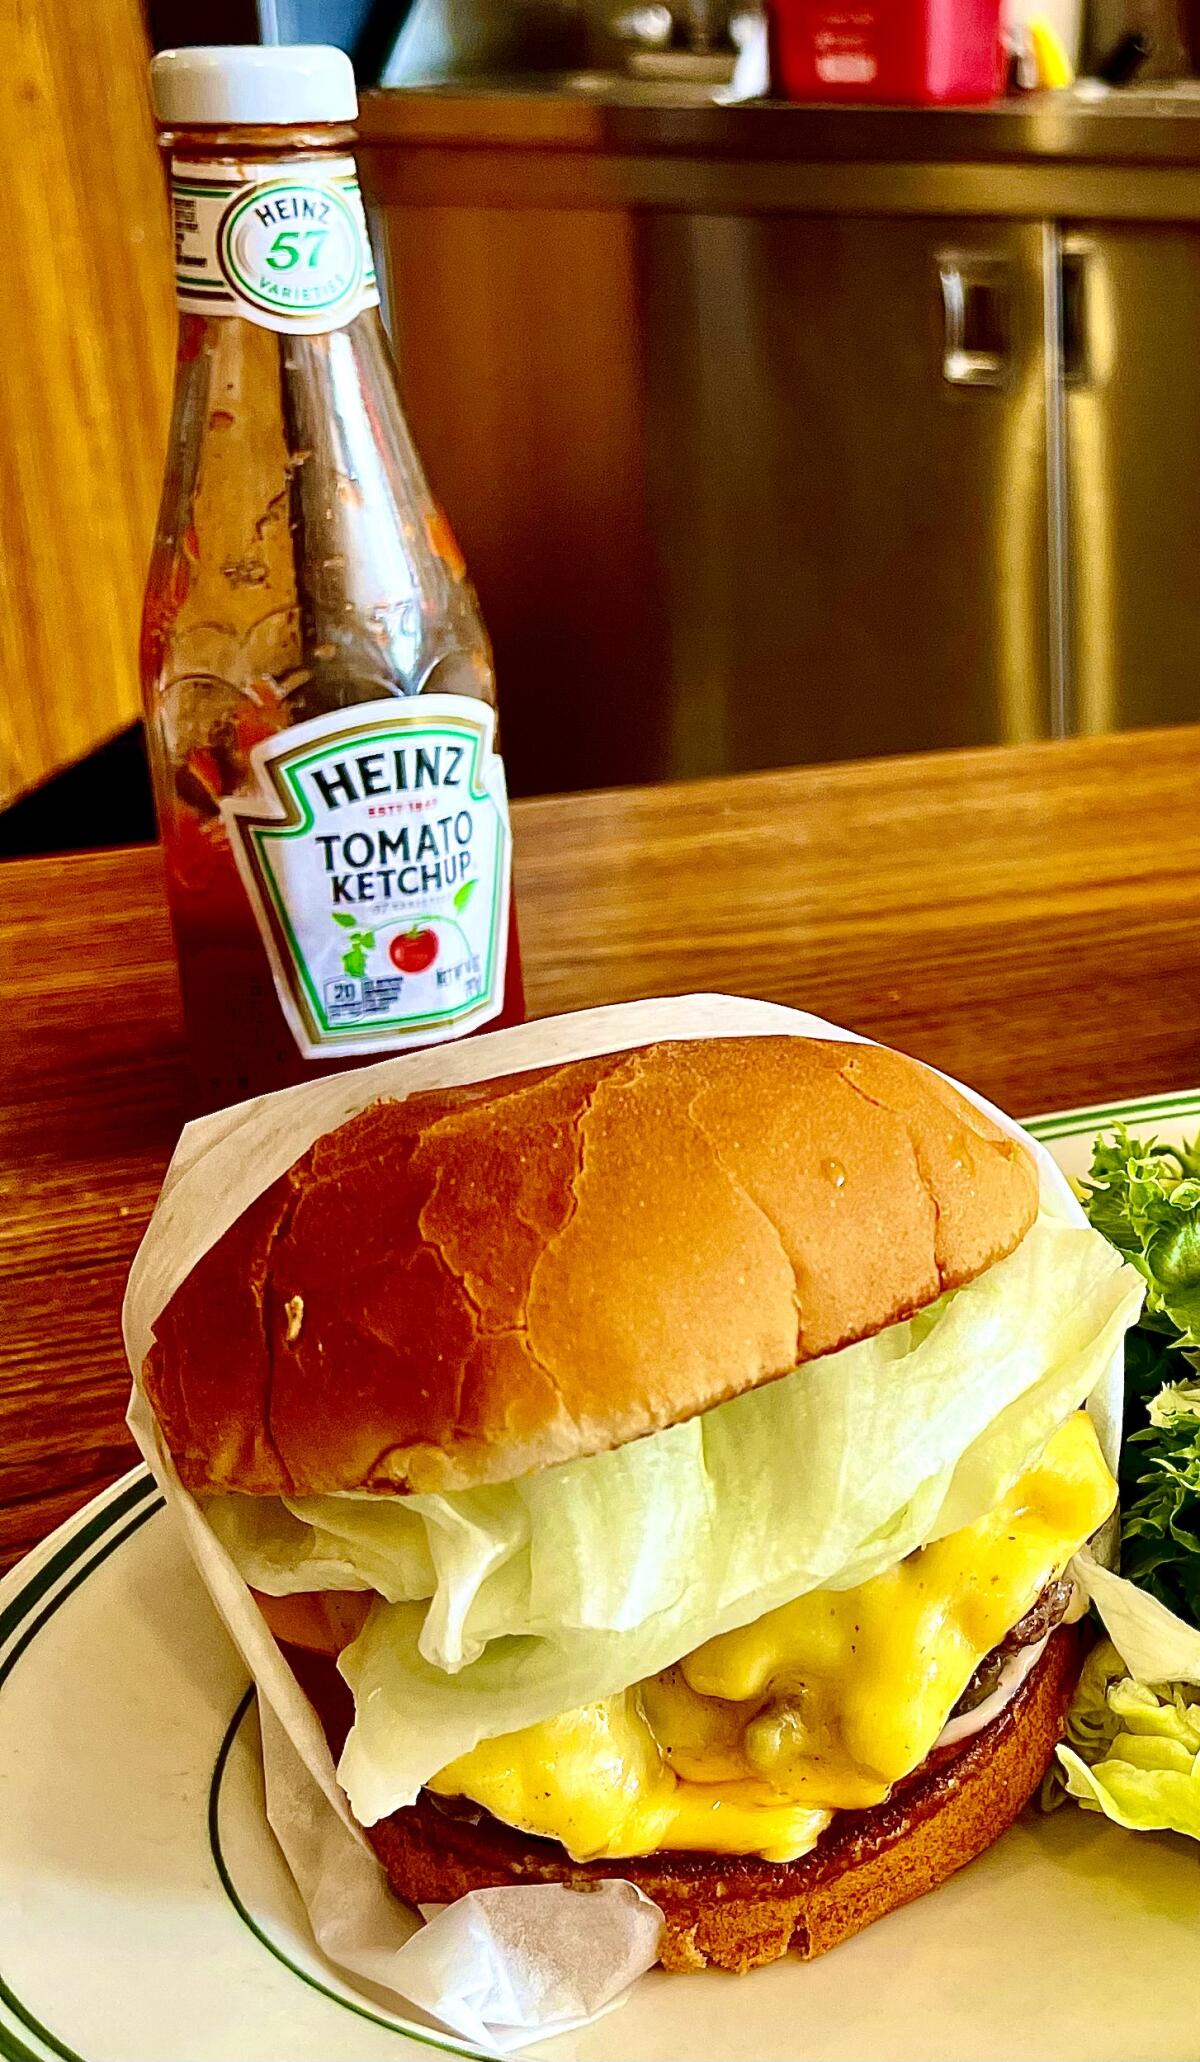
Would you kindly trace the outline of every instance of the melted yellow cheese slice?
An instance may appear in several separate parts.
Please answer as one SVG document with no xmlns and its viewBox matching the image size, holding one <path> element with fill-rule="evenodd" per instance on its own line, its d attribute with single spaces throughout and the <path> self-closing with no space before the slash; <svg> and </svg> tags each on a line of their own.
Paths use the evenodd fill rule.
<svg viewBox="0 0 1200 2062">
<path fill-rule="evenodd" d="M 637 1691 L 632 1690 L 524 1730 L 482 1743 L 447 1768 L 427 1786 L 440 1793 L 470 1797 L 506 1823 L 554 1838 L 576 1859 L 638 1855 L 661 1849 L 692 1849 L 733 1854 L 770 1852 L 782 1860 L 807 1851 L 827 1824 L 830 1814 L 788 1801 L 743 1770 L 733 1782 L 705 1784 L 681 1781 L 670 1768 L 640 1709 Z"/>
<path fill-rule="evenodd" d="M 854 1590 L 815 1592 L 703 1645 L 675 1667 L 617 1696 L 479 1746 L 444 1769 L 429 1788 L 467 1797 L 511 1825 L 556 1839 L 577 1859 L 625 1856 L 677 1847 L 789 1860 L 811 1848 L 834 1810 L 875 1804 L 925 1759 L 976 1668 L 1114 1507 L 1116 1490 L 1087 1415 L 1080 1411 L 1057 1431 L 1040 1458 L 993 1511 Z"/>
</svg>

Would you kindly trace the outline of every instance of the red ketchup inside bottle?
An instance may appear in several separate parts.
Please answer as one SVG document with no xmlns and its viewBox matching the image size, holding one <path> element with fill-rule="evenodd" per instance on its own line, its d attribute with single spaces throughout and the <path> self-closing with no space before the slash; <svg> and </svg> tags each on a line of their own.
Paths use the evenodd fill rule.
<svg viewBox="0 0 1200 2062">
<path fill-rule="evenodd" d="M 456 540 L 426 481 L 401 409 L 350 146 L 355 101 L 348 61 L 337 51 L 297 53 L 173 51 L 154 61 L 154 91 L 170 155 L 181 320 L 172 433 L 143 621 L 142 670 L 147 730 L 197 1103 L 203 1108 L 523 1020 L 524 1006 L 511 876 L 511 844 L 490 645 Z"/>
</svg>

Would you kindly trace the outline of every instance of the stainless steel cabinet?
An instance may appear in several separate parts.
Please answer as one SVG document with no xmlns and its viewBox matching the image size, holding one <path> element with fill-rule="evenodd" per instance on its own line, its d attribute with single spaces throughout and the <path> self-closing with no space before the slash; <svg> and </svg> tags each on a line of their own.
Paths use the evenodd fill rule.
<svg viewBox="0 0 1200 2062">
<path fill-rule="evenodd" d="M 416 439 L 463 543 L 496 644 L 514 786 L 530 791 L 1041 735 L 1053 726 L 1042 225 L 987 220 L 461 208 L 388 213 L 394 330 Z"/>
<path fill-rule="evenodd" d="M 687 773 L 1043 734 L 1051 720 L 1042 230 L 1037 225 L 953 220 L 663 215 L 643 227 L 638 275 L 648 420 L 655 426 L 644 477 L 668 622 L 669 771 Z"/>
<path fill-rule="evenodd" d="M 1085 731 L 1200 720 L 1200 225 L 1080 223 L 1064 231 L 1066 480 L 1070 714 L 1071 726 Z"/>
<path fill-rule="evenodd" d="M 803 197 L 759 166 L 753 204 L 738 166 L 680 168 L 660 160 L 485 157 L 399 174 L 380 216 L 402 372 L 417 439 L 464 544 L 496 642 L 513 787 L 526 792 L 1200 718 L 1200 227 L 1190 221 L 1055 220 L 1044 210 L 1051 183 L 913 174 L 911 213 L 872 212 L 856 196 L 883 183 L 872 169 L 805 166 Z M 1142 204 L 1124 177 L 1106 187 L 1115 212 Z M 973 190 L 976 212 L 946 212 L 946 197 Z M 710 174 L 722 197 L 703 206 L 693 190 Z M 457 195 L 445 206 L 427 197 L 434 178 Z"/>
</svg>

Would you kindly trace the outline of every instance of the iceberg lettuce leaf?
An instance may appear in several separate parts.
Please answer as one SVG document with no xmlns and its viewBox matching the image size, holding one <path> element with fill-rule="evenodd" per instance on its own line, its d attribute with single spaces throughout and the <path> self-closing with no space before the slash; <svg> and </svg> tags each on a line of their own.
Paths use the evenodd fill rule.
<svg viewBox="0 0 1200 2062">
<path fill-rule="evenodd" d="M 685 1423 L 612 1452 L 561 1465 L 492 1492 L 509 1520 L 494 1566 L 471 1560 L 452 1609 L 410 1600 L 378 1605 L 340 1664 L 356 1695 L 357 1717 L 339 1772 L 357 1816 L 365 1824 L 411 1800 L 426 1779 L 479 1742 L 606 1697 L 661 1669 L 717 1633 L 732 1629 L 815 1587 L 855 1587 L 928 1541 L 971 1522 L 993 1506 L 1102 1377 L 1140 1303 L 1142 1282 L 1096 1234 L 1043 1217 L 1013 1254 L 943 1303 L 935 1324 L 902 1324 Z M 413 1497 L 404 1502 L 434 1525 L 434 1506 L 455 1506 L 460 1499 Z"/>
</svg>

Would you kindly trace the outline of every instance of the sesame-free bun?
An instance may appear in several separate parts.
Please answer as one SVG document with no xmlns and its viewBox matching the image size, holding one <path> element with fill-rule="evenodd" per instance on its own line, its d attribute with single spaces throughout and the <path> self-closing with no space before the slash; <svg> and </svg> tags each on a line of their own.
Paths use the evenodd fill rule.
<svg viewBox="0 0 1200 2062">
<path fill-rule="evenodd" d="M 505 1479 L 621 1444 L 692 1415 L 895 1322 L 973 1278 L 1018 1245 L 1038 1210 L 1037 1172 L 1026 1150 L 925 1067 L 880 1047 L 774 1036 L 664 1043 L 370 1106 L 319 1140 L 255 1201 L 194 1267 L 158 1318 L 143 1383 L 186 1486 L 258 1494 L 455 1489 Z"/>
</svg>

